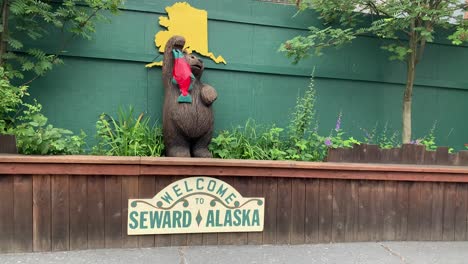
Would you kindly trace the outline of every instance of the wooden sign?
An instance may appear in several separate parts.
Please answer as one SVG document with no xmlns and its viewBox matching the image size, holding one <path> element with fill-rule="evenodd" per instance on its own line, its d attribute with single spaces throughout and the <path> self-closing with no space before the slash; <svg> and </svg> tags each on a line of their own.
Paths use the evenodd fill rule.
<svg viewBox="0 0 468 264">
<path fill-rule="evenodd" d="M 161 234 L 192 233 L 229 232 L 258 232 L 263 231 L 264 223 L 264 198 L 245 198 L 230 185 L 218 179 L 207 177 L 191 177 L 174 182 L 162 190 L 151 199 L 129 199 L 128 208 L 128 235 Z"/>
</svg>

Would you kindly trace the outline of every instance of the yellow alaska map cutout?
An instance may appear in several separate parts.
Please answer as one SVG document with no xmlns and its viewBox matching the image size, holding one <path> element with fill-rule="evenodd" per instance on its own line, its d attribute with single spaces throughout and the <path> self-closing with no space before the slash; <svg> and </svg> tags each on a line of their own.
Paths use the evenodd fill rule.
<svg viewBox="0 0 468 264">
<path fill-rule="evenodd" d="M 159 52 L 163 53 L 167 42 L 173 35 L 179 35 L 185 37 L 186 41 L 185 48 L 188 53 L 195 51 L 201 55 L 211 58 L 216 63 L 222 63 L 226 64 L 226 62 L 222 56 L 215 57 L 213 53 L 208 51 L 208 15 L 206 10 L 197 9 L 184 2 L 179 2 L 165 9 L 168 13 L 168 17 L 163 16 L 159 17 L 159 24 L 169 30 L 159 31 L 155 36 L 155 45 L 159 48 Z M 163 61 L 147 64 L 146 67 L 161 66 Z"/>
</svg>

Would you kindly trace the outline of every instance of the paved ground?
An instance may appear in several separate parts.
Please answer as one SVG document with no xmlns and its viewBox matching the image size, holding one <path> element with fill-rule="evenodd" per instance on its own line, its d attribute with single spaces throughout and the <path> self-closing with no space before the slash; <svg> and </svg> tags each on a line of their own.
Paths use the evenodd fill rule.
<svg viewBox="0 0 468 264">
<path fill-rule="evenodd" d="M 222 246 L 138 249 L 93 250 L 83 251 L 48 253 L 10 254 L 0 255 L 1 264 L 91 264 L 99 263 L 108 264 L 144 264 L 148 263 L 155 264 L 161 263 L 166 264 L 255 264 L 265 263 L 318 264 L 459 264 L 468 264 L 468 242 L 383 242 L 381 243 L 363 243 L 331 244 L 288 246 Z"/>
</svg>

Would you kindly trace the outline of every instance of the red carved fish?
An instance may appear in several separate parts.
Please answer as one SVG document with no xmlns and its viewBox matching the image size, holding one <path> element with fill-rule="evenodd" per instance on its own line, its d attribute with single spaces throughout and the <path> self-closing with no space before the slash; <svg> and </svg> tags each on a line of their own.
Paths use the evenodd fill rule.
<svg viewBox="0 0 468 264">
<path fill-rule="evenodd" d="M 192 103 L 192 99 L 189 92 L 192 88 L 193 82 L 195 79 L 194 75 L 192 74 L 190 66 L 186 60 L 185 60 L 183 52 L 177 49 L 173 49 L 174 60 L 173 75 L 172 82 L 178 86 L 180 91 L 181 91 L 181 95 L 179 96 L 177 101 L 180 103 Z"/>
</svg>

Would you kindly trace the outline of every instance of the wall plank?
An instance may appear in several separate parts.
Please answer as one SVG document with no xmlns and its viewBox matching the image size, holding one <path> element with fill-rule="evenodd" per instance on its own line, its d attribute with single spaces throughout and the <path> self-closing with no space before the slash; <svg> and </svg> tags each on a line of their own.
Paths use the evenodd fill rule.
<svg viewBox="0 0 468 264">
<path fill-rule="evenodd" d="M 70 250 L 81 250 L 88 249 L 88 204 L 87 200 L 88 188 L 88 177 L 84 176 L 70 176 L 69 192 L 70 194 Z"/>
<path fill-rule="evenodd" d="M 120 248 L 123 246 L 122 233 L 122 222 L 124 217 L 127 218 L 127 215 L 123 216 L 122 213 L 122 176 L 105 176 L 105 248 Z"/>
<path fill-rule="evenodd" d="M 105 176 L 91 176 L 87 178 L 88 180 L 87 206 L 88 212 L 88 248 L 105 248 L 105 181 Z"/>
<path fill-rule="evenodd" d="M 65 251 L 70 249 L 70 233 L 69 229 L 70 217 L 69 218 L 70 212 L 69 185 L 69 175 L 52 175 L 51 178 L 51 197 L 52 201 L 51 208 L 52 209 L 51 216 L 51 221 L 52 251 Z"/>
<path fill-rule="evenodd" d="M 0 220 L 0 253 L 9 253 L 14 251 L 13 245 L 14 243 L 14 180 L 14 176 L 10 175 L 2 175 L 0 178 Z"/>
<path fill-rule="evenodd" d="M 14 230 L 15 240 L 13 246 L 15 252 L 33 252 L 33 185 L 32 176 L 24 175 L 16 175 L 14 178 Z"/>
</svg>

